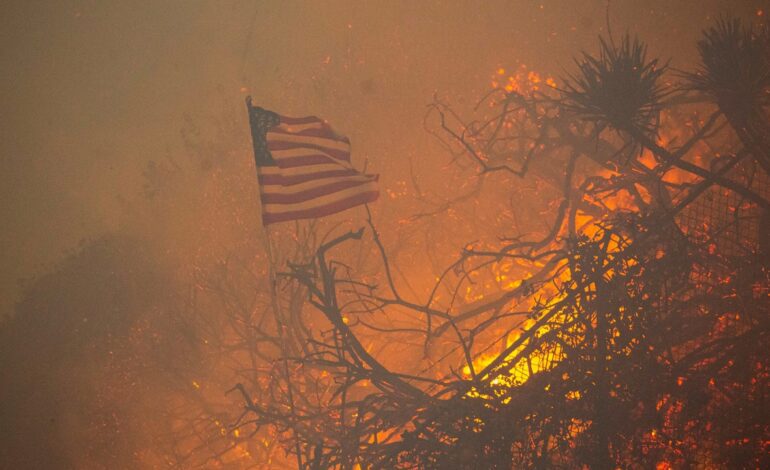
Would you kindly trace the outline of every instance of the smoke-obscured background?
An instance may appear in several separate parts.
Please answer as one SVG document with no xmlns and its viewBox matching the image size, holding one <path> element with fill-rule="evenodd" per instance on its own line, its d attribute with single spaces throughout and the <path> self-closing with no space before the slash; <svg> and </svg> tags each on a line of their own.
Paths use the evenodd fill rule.
<svg viewBox="0 0 770 470">
<path fill-rule="evenodd" d="M 241 98 L 251 92 L 257 102 L 286 114 L 318 113 L 353 138 L 357 162 L 369 157 L 373 168 L 382 172 L 386 162 L 438 152 L 421 128 L 424 107 L 435 92 L 474 101 L 488 86 L 488 76 L 499 67 L 523 63 L 534 69 L 558 75 L 579 49 L 594 50 L 595 38 L 605 30 L 605 0 L 577 1 L 423 2 L 268 2 L 142 1 L 138 2 L 28 1 L 5 2 L 2 17 L 2 75 L 0 83 L 1 122 L 0 253 L 3 268 L 0 280 L 0 307 L 7 316 L 21 296 L 17 280 L 40 275 L 83 239 L 128 229 L 120 201 L 134 198 L 141 189 L 141 174 L 149 161 L 182 153 L 179 132 L 186 115 L 205 125 L 208 119 L 229 113 L 246 124 Z M 749 17 L 767 5 L 761 0 L 638 1 L 612 1 L 609 20 L 617 33 L 627 29 L 646 39 L 654 53 L 672 58 L 672 65 L 683 67 L 691 62 L 695 38 L 715 17 L 726 12 Z M 394 179 L 385 174 L 385 185 Z"/>
<path fill-rule="evenodd" d="M 0 29 L 3 71 L 0 81 L 0 221 L 0 314 L 6 319 L 34 311 L 42 325 L 30 326 L 30 331 L 45 330 L 46 316 L 89 306 L 88 321 L 100 323 L 114 305 L 124 305 L 120 318 L 155 302 L 181 262 L 212 246 L 228 246 L 228 231 L 216 227 L 232 222 L 227 211 L 199 205 L 212 189 L 210 172 L 219 147 L 244 170 L 252 168 L 243 98 L 251 93 L 256 103 L 287 115 L 317 114 L 327 119 L 353 142 L 354 162 L 382 174 L 383 196 L 376 209 L 385 213 L 401 210 L 406 202 L 399 202 L 413 176 L 423 188 L 441 187 L 441 169 L 447 154 L 422 128 L 426 105 L 435 95 L 450 98 L 458 107 L 470 106 L 490 88 L 490 79 L 499 69 L 514 70 L 522 66 L 556 78 L 564 73 L 579 50 L 595 51 L 597 35 L 606 34 L 606 0 L 549 1 L 427 2 L 379 2 L 144 1 L 132 2 L 60 1 L 16 1 L 4 3 Z M 770 12 L 764 0 L 615 1 L 610 3 L 609 21 L 615 35 L 627 30 L 646 40 L 652 54 L 669 59 L 674 68 L 689 68 L 694 61 L 694 46 L 702 29 L 723 13 L 751 19 Z M 252 183 L 232 189 L 226 196 L 253 202 L 253 209 L 240 224 L 259 232 L 256 177 Z M 111 292 L 110 287 L 148 267 L 136 261 L 140 253 L 158 262 L 132 291 Z M 30 429 L 11 430 L 27 440 L 53 411 L 29 406 Z M 83 247 L 101 240 L 140 240 L 141 248 L 124 241 L 101 253 L 98 246 L 74 261 L 63 261 Z M 55 407 L 56 389 L 40 389 L 36 378 L 18 393 L 35 396 Z M 215 146 L 189 169 L 191 139 Z M 166 173 L 179 170 L 207 175 L 186 178 L 181 185 L 164 185 Z M 50 421 L 51 428 L 75 430 L 84 428 L 74 409 L 67 423 Z M 103 284 L 105 291 L 84 303 L 76 292 Z M 5 348 L 0 362 L 15 364 L 26 360 Z M 100 374 L 83 370 L 83 381 L 98 382 Z M 65 291 L 49 302 L 50 288 Z M 79 376 L 70 374 L 68 380 L 77 385 Z M 51 273 L 72 283 L 62 285 Z M 100 338 L 80 337 L 79 341 L 90 342 Z"/>
</svg>

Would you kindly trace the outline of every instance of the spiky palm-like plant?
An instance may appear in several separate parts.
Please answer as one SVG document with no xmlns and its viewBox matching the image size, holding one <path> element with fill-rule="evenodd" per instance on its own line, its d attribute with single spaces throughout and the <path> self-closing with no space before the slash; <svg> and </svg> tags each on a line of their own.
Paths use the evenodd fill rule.
<svg viewBox="0 0 770 470">
<path fill-rule="evenodd" d="M 704 32 L 704 37 L 698 43 L 701 63 L 696 73 L 684 74 L 690 83 L 690 88 L 703 93 L 717 105 L 744 144 L 764 168 L 770 174 L 770 124 L 767 110 L 770 105 L 770 30 L 767 26 L 759 29 L 744 26 L 739 19 L 730 19 L 722 18 L 716 24 Z"/>
<path fill-rule="evenodd" d="M 608 126 L 621 131 L 641 131 L 648 134 L 654 133 L 659 112 L 667 92 L 661 84 L 660 79 L 666 69 L 666 64 L 659 64 L 657 59 L 647 60 L 646 46 L 636 38 L 632 40 L 627 33 L 618 45 L 600 38 L 600 51 L 597 57 L 584 52 L 581 59 L 576 59 L 578 72 L 569 75 L 565 81 L 566 85 L 562 91 L 567 109 L 574 112 L 583 119 L 594 121 L 601 128 Z"/>
<path fill-rule="evenodd" d="M 714 101 L 728 118 L 736 124 L 743 125 L 763 118 L 764 108 L 770 105 L 770 35 L 767 28 L 756 30 L 751 27 L 745 27 L 739 19 L 730 19 L 722 18 L 715 25 L 704 31 L 704 36 L 698 43 L 701 63 L 696 73 L 686 74 L 693 89 L 704 93 Z"/>
</svg>

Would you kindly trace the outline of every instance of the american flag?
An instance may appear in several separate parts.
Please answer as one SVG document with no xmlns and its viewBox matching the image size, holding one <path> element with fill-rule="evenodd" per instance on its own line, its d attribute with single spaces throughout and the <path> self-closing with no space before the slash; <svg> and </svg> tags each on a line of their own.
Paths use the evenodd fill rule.
<svg viewBox="0 0 770 470">
<path fill-rule="evenodd" d="M 377 181 L 378 175 L 363 174 L 352 167 L 350 156 L 350 143 L 347 137 L 337 135 L 326 122 L 314 116 L 296 118 L 281 116 L 273 112 L 252 105 L 249 97 L 247 101 L 262 204 L 262 218 L 265 225 L 278 222 L 326 216 L 376 200 L 379 195 Z"/>
</svg>

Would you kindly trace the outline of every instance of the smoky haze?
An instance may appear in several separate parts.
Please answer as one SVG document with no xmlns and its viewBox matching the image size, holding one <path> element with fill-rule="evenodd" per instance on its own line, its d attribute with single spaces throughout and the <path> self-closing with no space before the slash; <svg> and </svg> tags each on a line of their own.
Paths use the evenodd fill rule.
<svg viewBox="0 0 770 470">
<path fill-rule="evenodd" d="M 406 158 L 421 159 L 438 151 L 422 131 L 423 108 L 435 92 L 472 101 L 488 86 L 488 76 L 499 67 L 520 64 L 559 75 L 578 49 L 593 50 L 596 37 L 605 31 L 605 1 L 453 2 L 176 2 L 5 2 L 2 18 L 2 60 L 5 70 L 0 79 L 0 101 L 4 110 L 1 129 L 2 180 L 0 241 L 3 270 L 0 282 L 1 309 L 7 315 L 20 295 L 18 280 L 33 277 L 50 267 L 81 240 L 116 231 L 129 230 L 120 200 L 133 198 L 141 186 L 141 173 L 148 161 L 182 153 L 179 132 L 185 115 L 202 121 L 219 113 L 231 113 L 244 120 L 240 99 L 250 92 L 257 102 L 286 114 L 318 113 L 352 136 L 358 161 L 368 158 L 376 170 L 398 169 Z M 762 1 L 626 1 L 611 2 L 610 21 L 617 32 L 626 29 L 643 37 L 655 53 L 673 59 L 674 66 L 684 66 L 700 31 L 718 14 L 750 15 L 762 7 Z"/>
<path fill-rule="evenodd" d="M 148 170 L 190 158 L 181 132 L 191 124 L 210 140 L 238 137 L 222 147 L 249 148 L 244 96 L 253 95 L 255 103 L 293 117 L 317 113 L 352 140 L 354 164 L 381 174 L 383 195 L 376 209 L 386 214 L 398 211 L 386 195 L 401 192 L 409 165 L 424 188 L 440 187 L 439 168 L 448 161 L 444 150 L 423 129 L 426 105 L 434 96 L 449 97 L 460 109 L 472 106 L 490 87 L 490 78 L 499 69 L 513 70 L 522 65 L 554 78 L 563 75 L 579 50 L 595 51 L 598 36 L 606 33 L 606 0 L 321 2 L 275 1 L 147 1 L 113 2 L 79 1 L 5 1 L 0 26 L 3 73 L 0 79 L 0 156 L 2 164 L 0 175 L 0 316 L 7 319 L 44 306 L 28 296 L 43 295 L 46 275 L 55 270 L 77 277 L 77 271 L 60 263 L 90 241 L 110 237 L 140 239 L 163 257 L 160 262 L 171 271 L 214 229 L 199 222 L 200 208 L 191 203 L 207 186 L 172 187 L 173 216 L 158 220 L 147 194 Z M 654 55 L 671 59 L 672 67 L 692 66 L 695 42 L 703 29 L 722 13 L 751 18 L 768 9 L 765 1 L 696 0 L 610 1 L 609 22 L 615 36 L 627 30 L 645 40 Z M 256 177 L 252 186 L 241 188 L 244 200 L 254 201 L 253 214 L 244 222 L 259 231 Z M 131 267 L 132 248 L 121 245 L 121 257 L 111 261 Z M 222 121 L 241 127 L 240 134 L 219 134 Z M 249 168 L 251 156 L 242 152 L 242 166 Z M 0 362 L 22 360 L 15 356 L 0 358 Z M 87 313 L 98 321 L 99 311 Z M 92 263 L 102 263 L 97 252 Z"/>
</svg>

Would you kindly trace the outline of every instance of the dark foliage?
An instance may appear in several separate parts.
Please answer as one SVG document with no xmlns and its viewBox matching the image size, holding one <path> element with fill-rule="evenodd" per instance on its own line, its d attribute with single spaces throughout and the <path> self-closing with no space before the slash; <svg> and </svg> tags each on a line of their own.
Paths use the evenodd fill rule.
<svg viewBox="0 0 770 470">
<path fill-rule="evenodd" d="M 659 80 L 666 71 L 666 66 L 659 63 L 657 59 L 647 60 L 647 47 L 635 37 L 633 41 L 627 33 L 622 39 L 619 46 L 600 37 L 600 49 L 598 57 L 585 53 L 576 62 L 578 72 L 569 76 L 564 93 L 566 109 L 574 112 L 583 119 L 594 121 L 601 127 L 608 125 L 618 130 L 638 129 L 648 133 L 654 130 L 657 117 L 667 94 Z"/>
<path fill-rule="evenodd" d="M 696 72 L 684 75 L 689 79 L 692 89 L 705 93 L 719 106 L 722 111 L 737 123 L 742 126 L 749 122 L 767 118 L 764 110 L 770 103 L 770 33 L 767 27 L 758 30 L 754 28 L 744 26 L 739 19 L 721 18 L 715 25 L 705 31 L 703 39 L 698 42 L 701 64 Z"/>
</svg>

